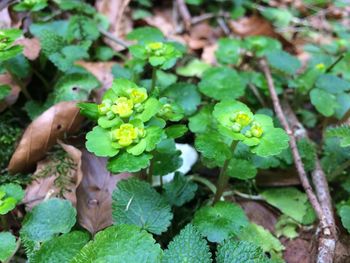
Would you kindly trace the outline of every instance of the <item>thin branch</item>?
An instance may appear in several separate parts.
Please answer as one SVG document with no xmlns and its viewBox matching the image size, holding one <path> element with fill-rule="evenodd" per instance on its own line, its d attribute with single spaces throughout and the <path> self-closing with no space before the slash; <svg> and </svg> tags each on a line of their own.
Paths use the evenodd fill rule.
<svg viewBox="0 0 350 263">
<path fill-rule="evenodd" d="M 184 0 L 176 0 L 176 1 L 178 8 L 180 14 L 184 22 L 186 30 L 189 30 L 191 26 L 191 22 L 192 20 L 191 15 Z"/>
<path fill-rule="evenodd" d="M 116 37 L 116 36 L 109 32 L 101 28 L 99 28 L 100 33 L 107 38 L 119 45 L 125 48 L 128 48 L 129 44 L 124 41 Z"/>
<path fill-rule="evenodd" d="M 222 17 L 217 17 L 217 21 L 220 27 L 223 31 L 226 36 L 230 36 L 231 33 L 230 30 L 227 25 L 225 21 Z"/>
<path fill-rule="evenodd" d="M 248 83 L 248 86 L 249 88 L 253 93 L 263 107 L 266 107 L 267 105 L 267 104 L 264 100 L 259 91 L 256 87 L 256 86 L 250 83 Z"/>
<path fill-rule="evenodd" d="M 345 56 L 345 55 L 343 52 L 330 66 L 326 69 L 325 73 L 329 73 Z"/>
</svg>

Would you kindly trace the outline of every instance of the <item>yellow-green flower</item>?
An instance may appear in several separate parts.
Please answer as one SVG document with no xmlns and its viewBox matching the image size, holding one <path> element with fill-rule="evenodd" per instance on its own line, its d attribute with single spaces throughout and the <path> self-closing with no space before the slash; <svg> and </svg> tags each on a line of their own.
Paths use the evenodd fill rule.
<svg viewBox="0 0 350 263">
<path fill-rule="evenodd" d="M 261 137 L 263 133 L 263 129 L 262 129 L 261 125 L 255 122 L 254 122 L 251 127 L 251 131 L 250 129 L 252 135 L 255 137 L 259 138 Z"/>
<path fill-rule="evenodd" d="M 102 115 L 108 114 L 106 113 L 110 111 L 112 105 L 112 101 L 110 100 L 106 100 L 102 101 L 102 103 L 98 105 L 98 112 Z"/>
<path fill-rule="evenodd" d="M 322 69 L 323 71 L 326 67 L 324 63 L 320 63 L 316 65 L 315 68 L 322 71 Z"/>
<path fill-rule="evenodd" d="M 116 100 L 115 105 L 112 106 L 111 109 L 113 113 L 118 114 L 121 118 L 128 117 L 133 113 L 133 107 L 134 105 L 132 100 L 128 99 L 125 97 L 121 97 Z"/>
<path fill-rule="evenodd" d="M 146 48 L 151 51 L 159 50 L 159 49 L 163 48 L 164 44 L 161 42 L 151 42 L 153 43 L 149 43 Z"/>
<path fill-rule="evenodd" d="M 248 126 L 251 121 L 252 120 L 250 116 L 246 113 L 242 111 L 241 111 L 237 113 L 236 113 L 233 120 L 237 123 L 243 127 Z"/>
<path fill-rule="evenodd" d="M 129 93 L 130 98 L 133 102 L 135 104 L 141 103 L 145 101 L 148 97 L 146 89 L 142 88 L 134 88 L 136 89 L 131 89 Z"/>
<path fill-rule="evenodd" d="M 138 138 L 139 132 L 138 128 L 136 128 L 131 124 L 122 124 L 120 127 L 112 132 L 114 139 L 116 139 L 121 146 L 125 147 L 130 145 Z"/>
</svg>

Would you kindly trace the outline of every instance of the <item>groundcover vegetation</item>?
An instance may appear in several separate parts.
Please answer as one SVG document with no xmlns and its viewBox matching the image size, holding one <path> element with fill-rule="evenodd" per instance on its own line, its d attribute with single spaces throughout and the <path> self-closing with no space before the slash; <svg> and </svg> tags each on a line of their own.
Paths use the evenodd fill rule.
<svg viewBox="0 0 350 263">
<path fill-rule="evenodd" d="M 270 1 L 176 0 L 172 1 L 132 0 L 98 0 L 94 1 L 64 0 L 2 0 L 0 7 L 0 262 L 53 262 L 188 263 L 349 262 L 350 254 L 350 37 L 349 2 L 344 0 Z"/>
</svg>

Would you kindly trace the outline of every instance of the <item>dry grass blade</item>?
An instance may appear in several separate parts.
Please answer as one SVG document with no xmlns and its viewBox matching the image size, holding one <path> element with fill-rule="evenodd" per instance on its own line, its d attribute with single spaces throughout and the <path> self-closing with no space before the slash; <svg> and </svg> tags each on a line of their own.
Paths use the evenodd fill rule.
<svg viewBox="0 0 350 263">
<path fill-rule="evenodd" d="M 77 132 L 83 119 L 83 117 L 79 114 L 79 110 L 76 106 L 76 102 L 71 101 L 69 102 L 61 102 L 53 106 L 47 110 L 32 122 L 25 131 L 14 154 L 11 159 L 8 168 L 9 172 L 12 173 L 24 172 L 32 169 L 35 164 L 44 157 L 46 153 L 57 141 L 57 139 L 62 139 L 65 133 L 72 133 Z"/>
</svg>

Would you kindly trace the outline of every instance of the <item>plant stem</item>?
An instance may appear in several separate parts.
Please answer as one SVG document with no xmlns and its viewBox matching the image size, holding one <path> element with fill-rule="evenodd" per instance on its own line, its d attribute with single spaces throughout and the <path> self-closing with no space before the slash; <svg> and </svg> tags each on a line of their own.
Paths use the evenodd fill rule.
<svg viewBox="0 0 350 263">
<path fill-rule="evenodd" d="M 225 160 L 224 164 L 220 171 L 219 177 L 217 183 L 217 190 L 215 194 L 213 203 L 215 204 L 215 203 L 219 201 L 224 191 L 229 180 L 229 177 L 225 174 L 228 166 L 231 159 L 226 159 L 228 160 Z M 238 143 L 238 141 L 233 141 L 231 145 L 231 149 L 232 153 L 233 153 Z"/>
<path fill-rule="evenodd" d="M 193 175 L 189 177 L 190 180 L 198 182 L 206 186 L 207 186 L 208 189 L 214 194 L 215 194 L 217 190 L 215 185 L 210 181 L 208 179 L 195 175 Z"/>
<path fill-rule="evenodd" d="M 152 73 L 152 77 L 151 88 L 150 93 L 151 95 L 154 90 L 156 85 L 157 78 L 157 74 L 156 76 L 157 71 L 156 67 L 153 67 Z"/>
<path fill-rule="evenodd" d="M 343 52 L 330 66 L 326 69 L 325 73 L 329 73 L 345 56 L 345 55 Z"/>
</svg>

